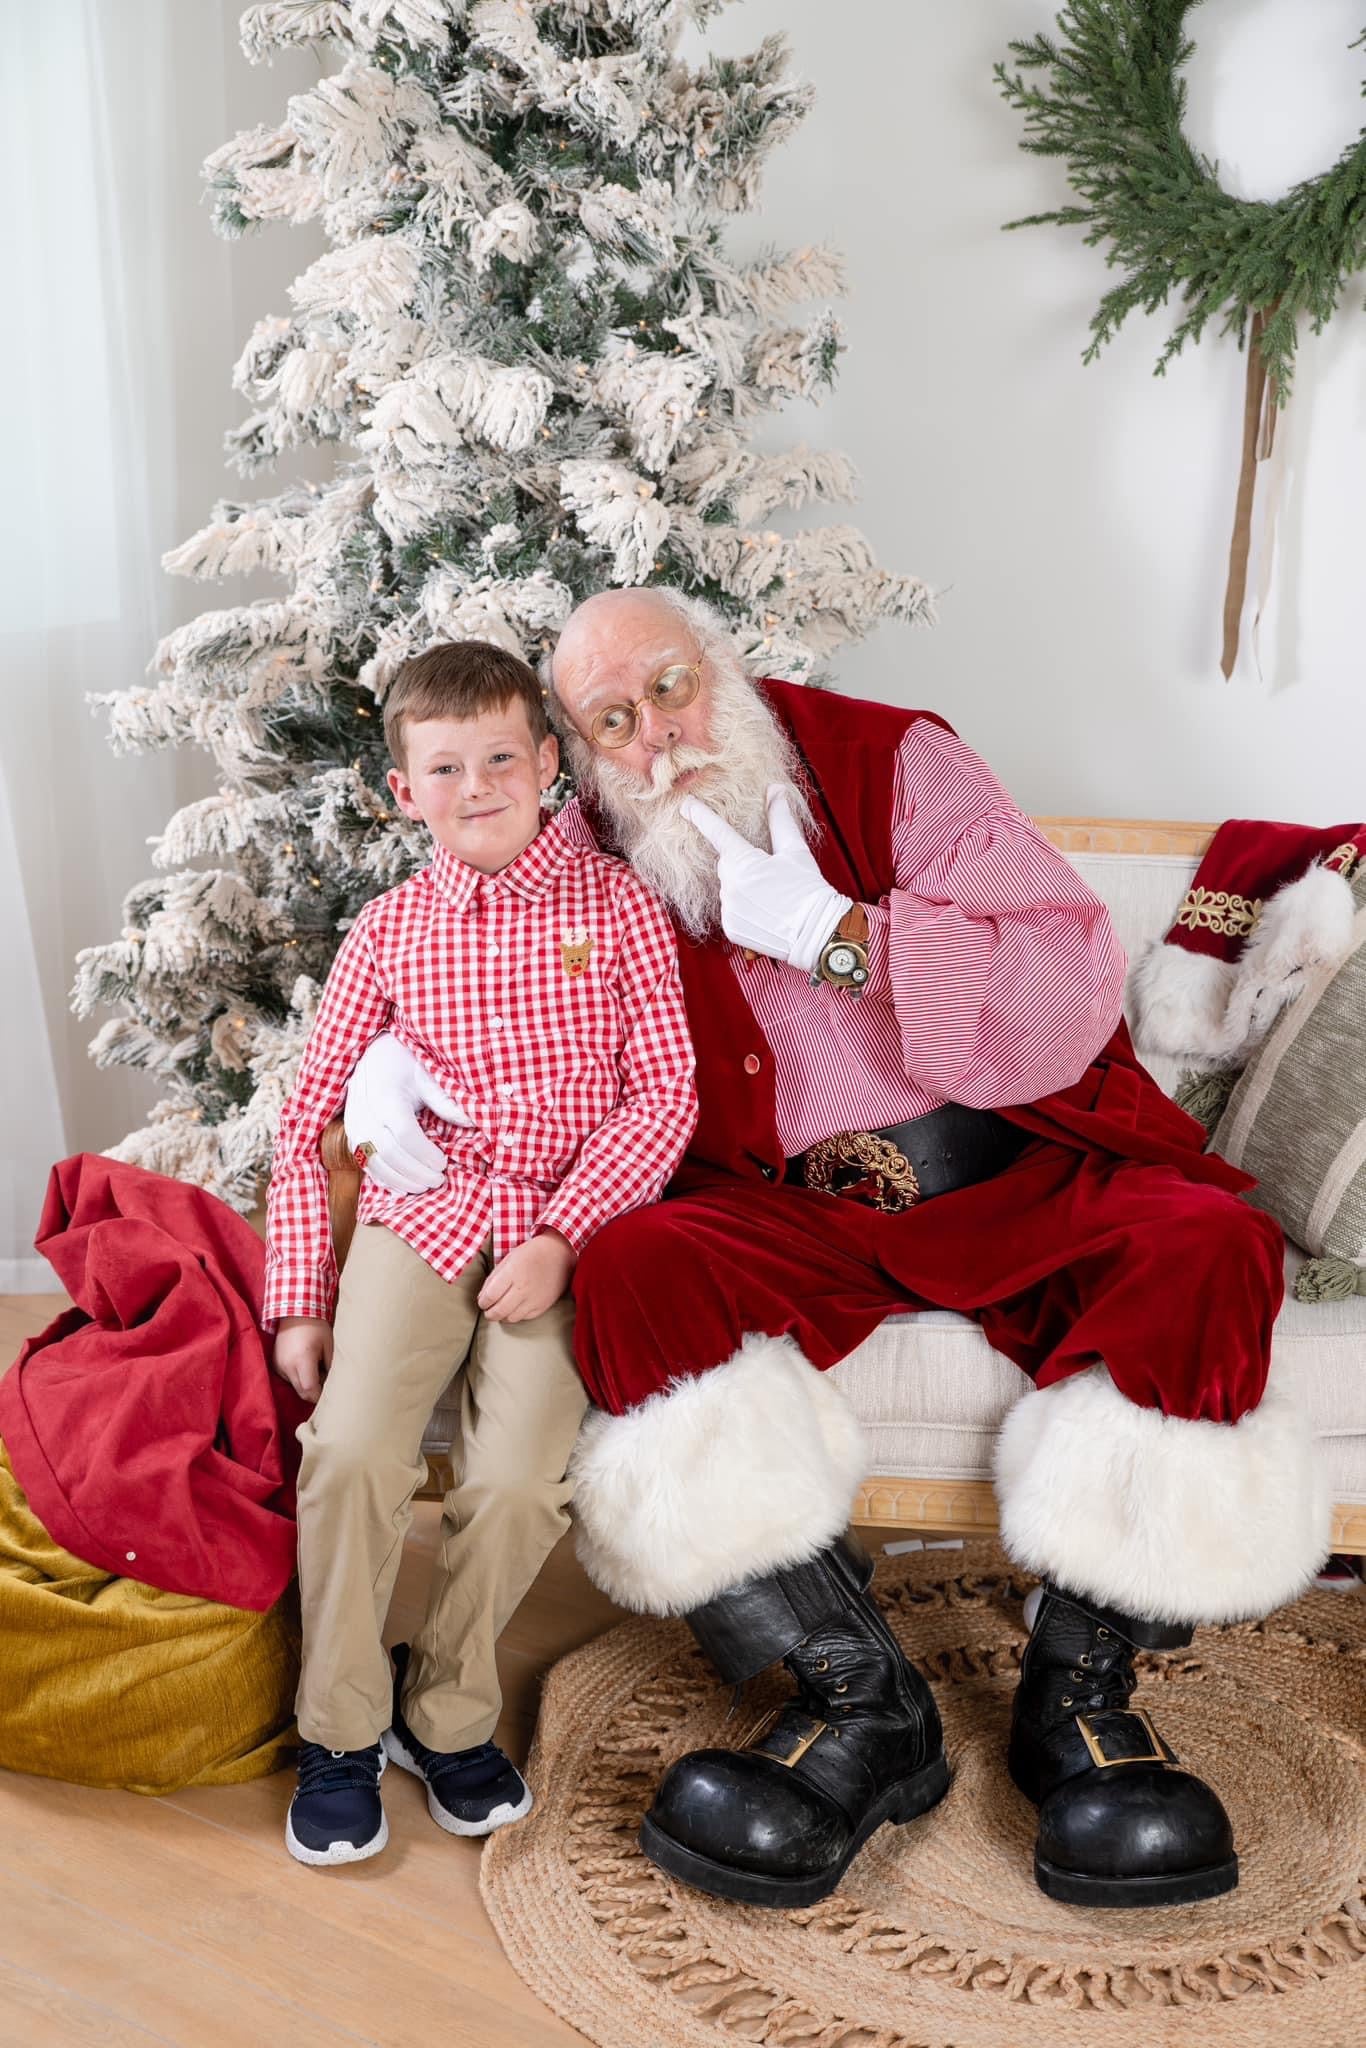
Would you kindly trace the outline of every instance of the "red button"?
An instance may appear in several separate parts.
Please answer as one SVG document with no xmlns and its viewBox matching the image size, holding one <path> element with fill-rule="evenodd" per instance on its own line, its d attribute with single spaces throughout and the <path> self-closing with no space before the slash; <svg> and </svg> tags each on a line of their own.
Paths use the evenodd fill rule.
<svg viewBox="0 0 1366 2048">
<path fill-rule="evenodd" d="M 743 1063 L 744 1071 L 750 1075 L 755 1075 L 760 1071 L 761 1061 L 758 1055 L 751 1053 L 745 1056 Z"/>
</svg>

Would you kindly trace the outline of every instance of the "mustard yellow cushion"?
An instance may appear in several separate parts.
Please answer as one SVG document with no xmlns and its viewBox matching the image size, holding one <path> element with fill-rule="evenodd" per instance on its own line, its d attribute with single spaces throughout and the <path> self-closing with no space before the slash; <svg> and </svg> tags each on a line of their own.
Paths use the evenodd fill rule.
<svg viewBox="0 0 1366 2048">
<path fill-rule="evenodd" d="M 34 1516 L 0 1443 L 0 1763 L 12 1770 L 157 1795 L 190 1786 L 240 1782 L 275 1770 L 294 1737 L 292 1717 L 299 1662 L 299 1623 L 294 1589 L 264 1614 L 244 1611 L 99 1572 L 57 1546 Z"/>
</svg>

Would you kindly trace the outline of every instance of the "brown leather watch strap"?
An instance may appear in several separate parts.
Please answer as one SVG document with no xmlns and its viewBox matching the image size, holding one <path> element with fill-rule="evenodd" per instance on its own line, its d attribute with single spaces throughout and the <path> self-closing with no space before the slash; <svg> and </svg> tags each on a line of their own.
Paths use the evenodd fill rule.
<svg viewBox="0 0 1366 2048">
<path fill-rule="evenodd" d="M 866 948 L 869 937 L 869 921 L 865 905 L 856 901 L 838 924 L 834 934 L 835 938 L 849 941 Z"/>
</svg>

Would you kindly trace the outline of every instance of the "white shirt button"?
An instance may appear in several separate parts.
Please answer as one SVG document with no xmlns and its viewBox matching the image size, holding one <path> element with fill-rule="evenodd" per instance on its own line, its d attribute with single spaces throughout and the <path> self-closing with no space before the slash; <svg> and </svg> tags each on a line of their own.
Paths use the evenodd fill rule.
<svg viewBox="0 0 1366 2048">
<path fill-rule="evenodd" d="M 490 942 L 488 949 L 488 953 L 490 957 L 498 957 L 500 954 L 500 948 L 497 943 Z"/>
<path fill-rule="evenodd" d="M 499 1084 L 498 1089 L 498 1093 L 506 1099 L 513 1099 L 515 1092 L 513 1084 Z"/>
<path fill-rule="evenodd" d="M 503 1020 L 500 1016 L 495 1014 L 490 1016 L 489 1022 L 492 1029 L 501 1029 L 503 1024 Z"/>
<path fill-rule="evenodd" d="M 129 1550 L 125 1553 L 126 1561 L 131 1562 L 136 1561 L 137 1555 L 136 1550 Z"/>
</svg>

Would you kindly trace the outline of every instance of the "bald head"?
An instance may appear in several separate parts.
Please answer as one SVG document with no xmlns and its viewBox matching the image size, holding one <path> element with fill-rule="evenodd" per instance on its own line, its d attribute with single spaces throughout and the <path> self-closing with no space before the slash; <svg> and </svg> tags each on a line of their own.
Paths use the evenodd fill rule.
<svg viewBox="0 0 1366 2048">
<path fill-rule="evenodd" d="M 557 683 L 562 663 L 572 664 L 584 650 L 640 632 L 669 632 L 684 624 L 679 608 L 659 588 L 630 588 L 601 591 L 581 602 L 570 615 L 557 641 L 554 658 Z"/>
<path fill-rule="evenodd" d="M 554 694 L 578 730 L 585 732 L 603 689 L 621 695 L 620 684 L 629 685 L 625 694 L 634 696 L 670 663 L 697 663 L 705 650 L 680 608 L 659 590 L 634 588 L 600 592 L 588 598 L 573 611 L 561 632 L 553 656 L 551 675 Z"/>
</svg>

